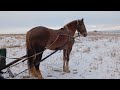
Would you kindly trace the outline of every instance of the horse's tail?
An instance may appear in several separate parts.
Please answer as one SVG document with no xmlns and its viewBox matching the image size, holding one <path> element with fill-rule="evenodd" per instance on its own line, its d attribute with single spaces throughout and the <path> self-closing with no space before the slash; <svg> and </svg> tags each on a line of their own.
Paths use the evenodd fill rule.
<svg viewBox="0 0 120 90">
<path fill-rule="evenodd" d="M 28 66 L 30 69 L 33 65 L 34 63 L 34 59 L 37 57 L 31 57 L 31 56 L 35 54 L 35 52 L 33 48 L 32 47 L 31 35 L 31 31 L 28 31 L 26 35 L 26 45 L 27 55 L 26 56 L 28 57 L 27 64 L 28 62 Z M 31 58 L 29 58 L 30 56 Z"/>
<path fill-rule="evenodd" d="M 27 32 L 26 37 L 26 44 L 27 56 L 29 57 L 35 54 L 35 51 L 33 47 L 32 46 L 32 39 L 31 41 L 32 34 L 31 30 Z"/>
<path fill-rule="evenodd" d="M 32 49 L 30 41 L 30 33 L 32 32 L 28 31 L 26 35 L 26 48 L 28 49 Z"/>
</svg>

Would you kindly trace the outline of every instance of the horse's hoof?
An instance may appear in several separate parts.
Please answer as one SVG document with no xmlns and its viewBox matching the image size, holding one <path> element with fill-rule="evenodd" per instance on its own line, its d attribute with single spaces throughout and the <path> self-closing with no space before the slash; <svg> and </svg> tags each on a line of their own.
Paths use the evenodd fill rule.
<svg viewBox="0 0 120 90">
<path fill-rule="evenodd" d="M 66 73 L 70 73 L 70 70 L 67 70 Z"/>
<path fill-rule="evenodd" d="M 69 73 L 70 73 L 70 70 L 63 70 L 64 72 Z"/>
<path fill-rule="evenodd" d="M 42 77 L 38 77 L 38 79 L 45 79 Z"/>
<path fill-rule="evenodd" d="M 45 79 L 43 77 L 41 78 L 37 78 L 40 79 Z"/>
</svg>

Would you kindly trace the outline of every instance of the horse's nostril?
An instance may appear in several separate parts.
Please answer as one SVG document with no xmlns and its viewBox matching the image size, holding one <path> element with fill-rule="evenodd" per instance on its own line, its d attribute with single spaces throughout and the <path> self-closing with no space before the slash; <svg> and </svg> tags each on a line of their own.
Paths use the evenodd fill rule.
<svg viewBox="0 0 120 90">
<path fill-rule="evenodd" d="M 84 37 L 88 36 L 87 35 L 87 33 L 84 33 Z"/>
</svg>

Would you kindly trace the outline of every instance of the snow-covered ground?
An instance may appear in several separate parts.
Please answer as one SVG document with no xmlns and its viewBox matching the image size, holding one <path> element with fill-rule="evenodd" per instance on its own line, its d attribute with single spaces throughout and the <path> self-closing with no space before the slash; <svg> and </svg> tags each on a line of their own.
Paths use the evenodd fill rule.
<svg viewBox="0 0 120 90">
<path fill-rule="evenodd" d="M 64 73 L 62 70 L 63 62 L 62 51 L 59 51 L 50 57 L 45 60 L 46 61 L 41 62 L 40 68 L 42 74 L 45 79 L 120 79 L 120 33 L 112 33 L 114 34 L 108 33 L 95 32 L 93 33 L 88 33 L 90 34 L 86 37 L 84 37 L 76 38 L 76 42 L 73 47 L 73 49 L 70 55 L 70 60 L 69 65 L 71 73 Z M 7 57 L 12 57 L 17 58 L 22 56 L 26 54 L 25 37 L 25 35 L 0 35 L 0 48 L 4 48 L 3 47 L 7 48 Z M 27 64 L 26 61 L 23 63 L 21 63 L 16 66 L 11 67 L 10 69 L 14 75 L 15 75 L 24 70 L 27 68 Z M 29 76 L 28 71 L 26 71 L 19 75 L 14 78 L 15 79 L 32 79 L 26 76 Z M 43 57 L 47 56 L 49 54 L 54 51 L 46 50 L 43 55 Z M 9 79 L 13 79 L 10 77 L 9 78 L 9 74 L 5 73 L 7 74 L 3 74 L 4 77 Z M 15 60 L 10 59 L 6 59 L 7 63 L 9 63 Z M 6 69 L 2 71 L 6 71 L 8 69 Z"/>
</svg>

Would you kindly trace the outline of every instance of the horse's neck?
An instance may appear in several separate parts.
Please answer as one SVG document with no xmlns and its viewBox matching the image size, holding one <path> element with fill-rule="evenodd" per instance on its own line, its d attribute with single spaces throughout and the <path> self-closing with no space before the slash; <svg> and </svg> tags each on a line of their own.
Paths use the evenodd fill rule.
<svg viewBox="0 0 120 90">
<path fill-rule="evenodd" d="M 73 37 L 76 31 L 76 27 L 73 25 L 66 25 L 65 27 L 68 32 L 69 32 Z"/>
<path fill-rule="evenodd" d="M 59 34 L 67 34 L 69 32 L 67 30 L 60 28 L 62 29 L 60 29 L 56 31 L 58 35 Z"/>
</svg>

